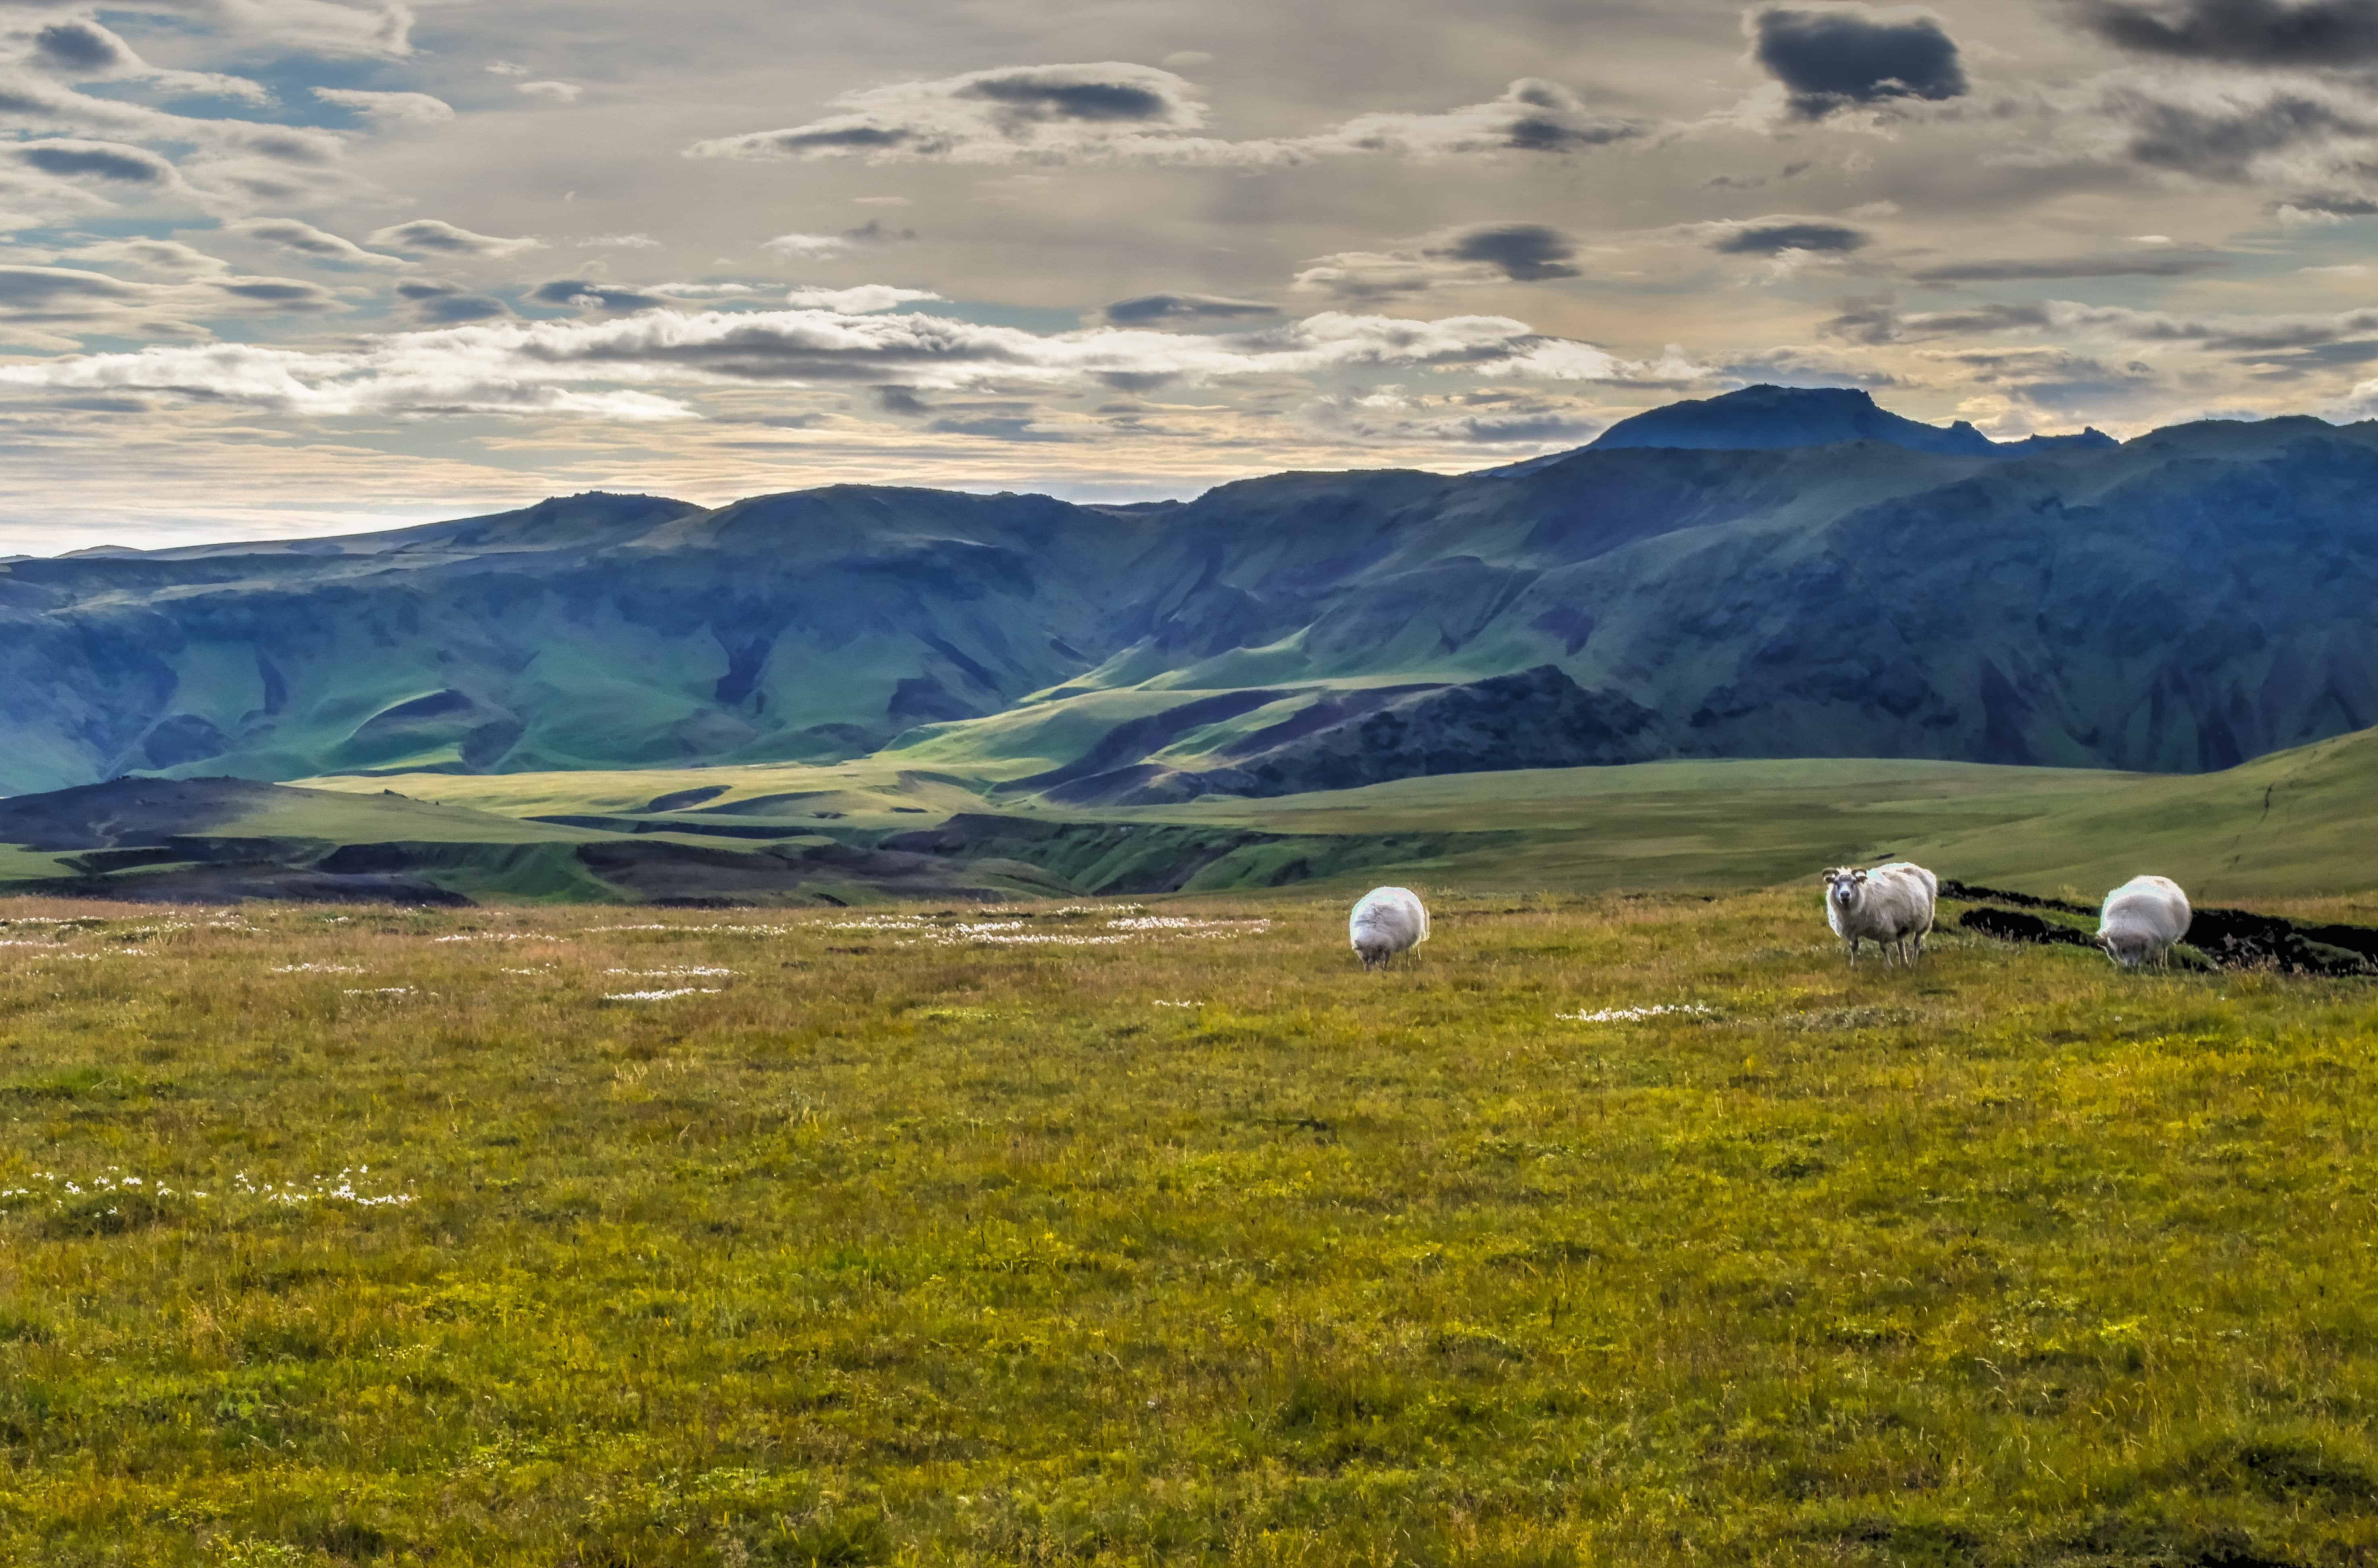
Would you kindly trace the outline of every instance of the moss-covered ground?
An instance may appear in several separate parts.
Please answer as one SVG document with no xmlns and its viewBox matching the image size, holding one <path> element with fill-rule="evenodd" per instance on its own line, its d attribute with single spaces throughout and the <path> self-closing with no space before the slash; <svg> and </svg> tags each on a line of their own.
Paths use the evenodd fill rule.
<svg viewBox="0 0 2378 1568">
<path fill-rule="evenodd" d="M 1732 897 L 1447 897 L 1419 964 L 1364 975 L 1345 951 L 1337 900 L 835 915 L 577 909 L 126 915 L 120 905 L 0 904 L 0 1561 L 38 1564 L 1045 1562 L 2347 1564 L 2378 1550 L 2378 1004 L 2366 983 L 2118 972 L 2090 952 L 1948 939 L 1916 973 L 1843 965 L 1807 888 Z"/>
</svg>

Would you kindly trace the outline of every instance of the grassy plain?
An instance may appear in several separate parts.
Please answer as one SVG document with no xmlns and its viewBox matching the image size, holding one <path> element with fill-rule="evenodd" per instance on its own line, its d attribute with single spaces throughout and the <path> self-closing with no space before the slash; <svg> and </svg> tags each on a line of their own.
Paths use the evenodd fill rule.
<svg viewBox="0 0 2378 1568">
<path fill-rule="evenodd" d="M 1954 936 L 1916 974 L 1842 966 L 1807 889 L 1723 897 L 1444 894 L 1423 961 L 1381 976 L 1354 968 L 1335 898 L 894 913 L 246 908 L 182 916 L 18 899 L 1 904 L 0 1211 L 0 1561 L 41 1564 L 486 1563 L 595 1568 L 842 1562 L 2348 1564 L 2378 1551 L 2377 998 L 2367 985 L 2247 974 L 2125 976 L 2084 951 L 2004 947 Z"/>
<path fill-rule="evenodd" d="M 452 775 L 307 781 L 320 790 L 399 790 L 492 814 L 633 810 L 665 792 L 712 786 L 723 792 L 700 810 L 782 812 L 788 820 L 832 809 L 844 828 L 897 830 L 940 821 L 957 810 L 1111 823 L 1166 823 L 1299 834 L 1478 834 L 1410 868 L 1409 876 L 1475 890 L 1526 886 L 1579 892 L 1650 887 L 1722 892 L 1767 886 L 1833 865 L 1908 854 L 1961 880 L 2091 899 L 2144 869 L 2179 878 L 2203 904 L 2274 896 L 2306 898 L 2378 890 L 2378 859 L 2364 847 L 2378 809 L 2378 731 L 2364 731 L 2263 758 L 2220 773 L 2158 775 L 1885 759 L 1712 760 L 1448 775 L 1267 799 L 1212 796 L 1183 805 L 1096 811 L 993 793 L 987 780 L 889 772 L 878 759 L 825 768 L 702 769 L 641 773 Z"/>
</svg>

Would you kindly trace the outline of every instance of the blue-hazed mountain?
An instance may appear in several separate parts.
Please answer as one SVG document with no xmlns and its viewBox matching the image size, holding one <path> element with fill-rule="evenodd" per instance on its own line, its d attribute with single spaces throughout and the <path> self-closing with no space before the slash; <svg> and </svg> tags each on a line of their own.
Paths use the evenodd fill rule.
<svg viewBox="0 0 2378 1568">
<path fill-rule="evenodd" d="M 967 764 L 1075 799 L 1167 799 L 1211 789 L 1268 794 L 1410 772 L 1687 756 L 1880 755 L 2193 771 L 2378 722 L 2378 427 L 2296 419 L 2181 425 L 2119 445 L 2069 438 L 2021 450 L 1914 449 L 1905 432 L 1862 396 L 1752 389 L 1579 451 L 1471 475 L 1377 472 L 1288 473 L 1222 485 L 1187 503 L 1091 508 L 1039 497 L 840 485 L 704 509 L 649 497 L 581 495 L 500 515 L 337 540 L 24 560 L 0 568 L 0 790 L 41 790 L 143 770 L 289 779 L 333 772 L 524 770 L 847 757 L 884 748 L 921 767 Z M 1644 432 L 1707 432 L 1715 408 L 1737 446 L 1628 444 Z M 1844 422 L 1881 432 L 1834 441 Z"/>
<path fill-rule="evenodd" d="M 1873 440 L 1917 451 L 1973 456 L 2015 457 L 2061 449 L 2104 449 L 2119 444 L 2093 427 L 2076 435 L 1994 442 L 1964 420 L 1941 428 L 1883 411 L 1864 390 L 1843 389 L 1787 389 L 1761 384 L 1705 400 L 1680 401 L 1617 422 L 1590 445 L 1594 450 L 1642 448 L 1716 449 L 1781 449 Z"/>
</svg>

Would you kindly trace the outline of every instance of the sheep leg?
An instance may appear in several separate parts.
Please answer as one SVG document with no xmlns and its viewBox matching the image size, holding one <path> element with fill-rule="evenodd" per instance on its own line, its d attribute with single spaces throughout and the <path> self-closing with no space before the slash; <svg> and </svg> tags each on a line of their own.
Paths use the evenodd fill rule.
<svg viewBox="0 0 2378 1568">
<path fill-rule="evenodd" d="M 1851 938 L 1847 940 L 1848 951 L 1848 963 L 1850 967 L 1855 968 L 1858 963 L 1860 941 L 1856 938 Z"/>
</svg>

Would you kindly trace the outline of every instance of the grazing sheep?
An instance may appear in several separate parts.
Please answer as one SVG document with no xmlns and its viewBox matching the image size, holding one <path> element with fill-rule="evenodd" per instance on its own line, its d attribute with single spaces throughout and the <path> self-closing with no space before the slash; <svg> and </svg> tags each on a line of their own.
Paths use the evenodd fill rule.
<svg viewBox="0 0 2378 1568">
<path fill-rule="evenodd" d="M 2168 964 L 2169 948 L 2186 937 L 2193 913 L 2183 891 L 2168 878 L 2142 874 L 2109 892 L 2104 900 L 2096 941 L 2113 962 L 2132 969 L 2152 961 L 2159 966 Z"/>
<path fill-rule="evenodd" d="M 1841 867 L 1825 873 L 1827 918 L 1832 929 L 1847 942 L 1851 965 L 1856 965 L 1862 941 L 1873 940 L 1884 950 L 1887 966 L 1894 954 L 1909 964 L 1921 957 L 1923 943 L 1934 922 L 1939 879 L 1928 869 L 1905 862 L 1893 862 L 1867 870 Z"/>
<path fill-rule="evenodd" d="M 1366 969 L 1386 965 L 1399 953 L 1409 952 L 1430 937 L 1429 916 L 1420 898 L 1408 889 L 1390 886 L 1375 889 L 1361 899 L 1352 909 L 1349 924 L 1351 944 Z"/>
</svg>

